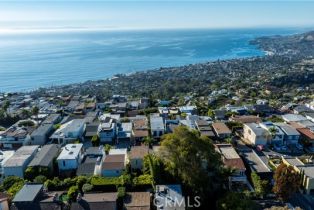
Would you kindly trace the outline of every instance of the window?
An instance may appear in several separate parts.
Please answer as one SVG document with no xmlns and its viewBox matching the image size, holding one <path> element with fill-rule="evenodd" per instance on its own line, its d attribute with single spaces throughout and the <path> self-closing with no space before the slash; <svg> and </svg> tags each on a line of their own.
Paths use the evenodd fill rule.
<svg viewBox="0 0 314 210">
<path fill-rule="evenodd" d="M 66 164 L 64 160 L 63 161 L 63 166 L 65 167 Z"/>
</svg>

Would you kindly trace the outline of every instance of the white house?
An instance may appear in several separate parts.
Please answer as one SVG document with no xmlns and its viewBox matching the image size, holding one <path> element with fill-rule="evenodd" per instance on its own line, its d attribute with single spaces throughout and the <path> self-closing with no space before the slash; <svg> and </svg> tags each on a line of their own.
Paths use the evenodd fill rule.
<svg viewBox="0 0 314 210">
<path fill-rule="evenodd" d="M 243 129 L 243 133 L 244 139 L 250 142 L 251 144 L 256 145 L 265 145 L 271 140 L 271 136 L 269 132 L 258 124 L 254 123 L 245 123 Z"/>
<path fill-rule="evenodd" d="M 165 128 L 163 118 L 157 115 L 151 114 L 150 117 L 151 134 L 151 135 L 156 138 L 160 138 L 165 132 Z"/>
<path fill-rule="evenodd" d="M 38 146 L 32 145 L 34 146 L 23 146 L 16 151 L 14 155 L 9 158 L 4 164 L 3 167 L 3 171 L 4 177 L 11 176 L 17 176 L 23 178 L 24 176 L 24 172 L 30 162 L 38 151 L 39 146 Z"/>
<path fill-rule="evenodd" d="M 61 152 L 57 159 L 59 171 L 63 171 L 76 170 L 81 163 L 81 162 L 84 157 L 84 153 L 83 144 L 67 144 L 67 145 L 63 147 Z"/>
<path fill-rule="evenodd" d="M 3 175 L 3 166 L 9 158 L 10 158 L 14 155 L 15 151 L 11 150 L 7 151 L 0 151 L 0 175 L 2 179 Z"/>
<path fill-rule="evenodd" d="M 31 120 L 21 120 L 16 123 L 3 132 L 0 136 L 0 142 L 3 146 L 3 148 L 10 149 L 16 149 L 24 145 L 26 145 L 30 144 L 31 137 L 30 134 L 34 131 L 36 124 L 36 122 Z M 29 125 L 34 124 L 31 126 Z"/>
<path fill-rule="evenodd" d="M 54 132 L 51 136 L 50 138 L 52 142 L 57 143 L 62 145 L 73 142 L 78 139 L 81 139 L 85 130 L 86 125 L 84 119 L 74 119 L 62 125 L 61 126 L 61 127 Z"/>
</svg>

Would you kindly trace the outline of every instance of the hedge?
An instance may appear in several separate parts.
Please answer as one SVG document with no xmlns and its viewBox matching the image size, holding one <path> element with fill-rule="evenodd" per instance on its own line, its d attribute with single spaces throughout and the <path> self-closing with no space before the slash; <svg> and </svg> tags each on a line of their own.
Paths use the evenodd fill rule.
<svg viewBox="0 0 314 210">
<path fill-rule="evenodd" d="M 107 178 L 109 177 L 105 177 L 93 176 L 91 180 L 91 185 L 95 186 L 94 187 L 94 190 L 109 191 L 116 191 L 116 190 L 118 186 L 122 186 L 124 183 L 122 178 L 118 177 L 113 177 Z"/>
</svg>

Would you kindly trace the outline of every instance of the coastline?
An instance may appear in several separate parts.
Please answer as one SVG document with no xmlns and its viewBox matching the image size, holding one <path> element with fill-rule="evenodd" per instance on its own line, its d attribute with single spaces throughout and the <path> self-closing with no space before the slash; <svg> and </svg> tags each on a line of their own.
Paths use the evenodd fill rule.
<svg viewBox="0 0 314 210">
<path fill-rule="evenodd" d="M 45 86 L 41 86 L 27 90 L 21 91 L 7 91 L 4 93 L 10 93 L 14 92 L 23 93 L 30 93 L 35 92 L 40 89 L 48 89 L 46 90 L 52 89 L 58 87 L 66 87 L 68 86 L 82 84 L 94 82 L 116 79 L 115 75 L 131 76 L 135 74 L 142 73 L 146 74 L 145 73 L 153 71 L 157 71 L 161 69 L 174 68 L 184 68 L 185 66 L 196 65 L 202 65 L 208 63 L 213 63 L 219 61 L 241 60 L 246 59 L 251 59 L 255 57 L 266 56 L 271 56 L 275 53 L 265 49 L 261 48 L 259 44 L 253 44 L 250 42 L 260 37 L 258 37 L 251 40 L 249 40 L 248 43 L 250 45 L 254 45 L 262 55 L 256 56 L 250 56 L 237 58 L 237 57 L 233 58 L 221 59 L 208 59 L 207 61 L 201 62 L 191 63 L 183 65 L 170 66 L 166 67 L 163 66 L 155 68 L 142 70 L 138 70 L 127 73 L 118 73 L 111 76 L 106 77 L 102 79 L 96 79 L 98 78 L 92 79 L 88 79 L 84 81 L 80 82 L 76 82 L 64 84 L 51 85 Z"/>
</svg>

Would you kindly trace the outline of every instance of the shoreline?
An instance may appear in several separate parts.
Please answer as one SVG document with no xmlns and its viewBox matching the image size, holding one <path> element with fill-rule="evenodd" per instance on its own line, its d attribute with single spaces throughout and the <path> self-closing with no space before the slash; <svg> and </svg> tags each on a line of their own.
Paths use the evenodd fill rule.
<svg viewBox="0 0 314 210">
<path fill-rule="evenodd" d="M 39 87 L 26 90 L 0 92 L 2 94 L 16 93 L 21 94 L 26 94 L 35 92 L 42 89 L 49 90 L 57 88 L 58 88 L 81 85 L 88 83 L 104 82 L 108 80 L 108 81 L 112 80 L 117 79 L 116 75 L 127 77 L 131 76 L 135 74 L 146 74 L 150 72 L 157 71 L 163 69 L 171 69 L 178 68 L 176 69 L 187 67 L 185 66 L 198 65 L 202 65 L 210 63 L 214 64 L 215 63 L 219 61 L 227 61 L 225 62 L 233 61 L 237 61 L 253 59 L 259 57 L 270 56 L 275 55 L 275 53 L 269 50 L 263 49 L 260 45 L 260 43 L 252 43 L 250 42 L 255 41 L 261 38 L 266 37 L 264 36 L 259 36 L 261 37 L 256 37 L 250 40 L 248 40 L 248 44 L 256 46 L 256 48 L 260 51 L 262 55 L 254 56 L 248 56 L 231 58 L 221 59 L 215 59 L 202 62 L 193 63 L 181 65 L 164 67 L 164 66 L 157 67 L 157 68 L 142 70 L 137 70 L 133 72 L 127 73 L 118 73 L 103 79 L 91 79 L 80 82 L 69 83 L 65 84 L 61 84 L 42 86 Z M 294 34 L 284 35 L 280 35 L 283 37 L 287 36 L 291 36 L 295 34 L 301 34 L 299 33 L 292 33 Z M 273 35 L 271 36 L 267 36 L 267 38 L 270 38 L 279 35 Z"/>
</svg>

